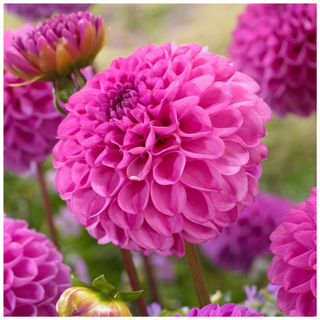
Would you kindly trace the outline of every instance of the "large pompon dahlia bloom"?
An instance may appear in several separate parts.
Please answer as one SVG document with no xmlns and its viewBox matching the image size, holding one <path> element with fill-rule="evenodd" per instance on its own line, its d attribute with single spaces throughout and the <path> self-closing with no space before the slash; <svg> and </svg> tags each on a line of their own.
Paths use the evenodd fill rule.
<svg viewBox="0 0 320 320">
<path fill-rule="evenodd" d="M 131 56 L 113 61 L 109 68 L 95 76 L 83 89 L 71 96 L 66 107 L 70 111 L 58 129 L 59 142 L 53 150 L 57 189 L 75 217 L 100 244 L 111 242 L 123 248 L 148 254 L 153 250 L 162 255 L 168 256 L 172 255 L 183 256 L 185 251 L 183 239 L 193 243 L 202 243 L 220 234 L 221 230 L 236 220 L 238 214 L 245 206 L 253 203 L 258 190 L 258 180 L 252 173 L 267 156 L 267 148 L 260 140 L 266 134 L 264 123 L 272 117 L 268 106 L 254 94 L 260 88 L 251 78 L 235 70 L 226 58 L 214 54 L 195 44 L 190 44 L 178 46 L 174 43 L 167 43 L 160 46 L 151 45 L 137 49 Z"/>
<path fill-rule="evenodd" d="M 269 236 L 280 223 L 282 219 L 288 211 L 292 204 L 289 200 L 274 195 L 261 193 L 256 196 L 254 204 L 246 207 L 233 224 L 223 230 L 220 236 L 205 243 L 200 246 L 201 249 L 212 263 L 222 268 L 241 271 L 248 272 L 254 259 L 259 256 L 268 253 L 270 244 Z"/>
<path fill-rule="evenodd" d="M 49 18 L 53 13 L 66 14 L 73 12 L 86 10 L 91 4 L 69 3 L 65 4 L 57 3 L 7 3 L 3 5 L 7 11 L 11 13 L 19 15 L 28 20 L 36 20 L 40 18 Z"/>
<path fill-rule="evenodd" d="M 316 42 L 317 35 L 316 4 L 250 4 L 239 18 L 238 24 L 233 33 L 234 40 L 230 47 L 229 52 L 234 63 L 236 69 L 247 74 L 259 83 L 261 91 L 258 93 L 279 116 L 283 116 L 288 112 L 303 116 L 307 116 L 316 109 L 316 57 L 317 53 Z"/>
<path fill-rule="evenodd" d="M 271 243 L 270 250 L 274 255 L 267 273 L 267 277 L 273 285 L 278 285 L 282 286 L 279 291 L 277 300 L 279 310 L 291 316 L 316 316 L 317 292 L 317 272 L 316 268 L 317 260 L 317 210 L 316 206 L 317 200 L 317 188 L 311 189 L 311 197 L 304 202 L 296 205 L 291 208 L 278 227 L 270 236 Z"/>
<path fill-rule="evenodd" d="M 36 28 L 30 28 L 24 32 L 13 37 L 11 44 L 4 49 L 4 68 L 9 72 L 18 77 L 26 79 L 44 81 L 52 81 L 67 77 L 81 69 L 91 65 L 98 53 L 106 43 L 109 33 L 106 28 L 103 18 L 101 15 L 96 19 L 92 13 L 87 11 L 83 12 L 80 11 L 66 16 L 62 14 L 38 24 Z"/>
<path fill-rule="evenodd" d="M 53 244 L 45 235 L 29 229 L 26 221 L 22 220 L 15 220 L 4 216 L 4 276 L 4 316 L 57 316 L 55 309 L 55 305 L 63 291 L 70 287 L 70 268 L 61 262 L 63 258 L 61 254 Z"/>
<path fill-rule="evenodd" d="M 206 306 L 201 309 L 197 308 L 196 307 L 191 309 L 186 316 L 187 317 L 262 317 L 265 316 L 259 313 L 251 313 L 249 309 L 245 307 L 241 306 L 237 306 L 237 305 L 233 303 L 229 303 L 220 307 L 219 304 L 210 304 Z M 179 314 L 174 315 L 177 317 L 182 316 Z"/>
</svg>

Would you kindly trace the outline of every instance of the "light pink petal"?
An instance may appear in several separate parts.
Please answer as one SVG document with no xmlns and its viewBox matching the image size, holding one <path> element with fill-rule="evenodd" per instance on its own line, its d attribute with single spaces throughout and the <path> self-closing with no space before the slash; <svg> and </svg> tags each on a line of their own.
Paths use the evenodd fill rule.
<svg viewBox="0 0 320 320">
<path fill-rule="evenodd" d="M 45 261 L 48 256 L 49 252 L 49 250 L 46 246 L 42 245 L 37 242 L 29 242 L 31 243 L 27 243 L 24 247 L 24 256 L 30 258 L 38 265 L 40 265 Z"/>
<path fill-rule="evenodd" d="M 149 198 L 149 184 L 145 181 L 134 181 L 121 189 L 118 195 L 118 202 L 121 209 L 128 213 L 135 214 L 140 212 L 146 208 Z"/>
<path fill-rule="evenodd" d="M 139 228 L 142 224 L 144 220 L 142 214 L 129 214 L 123 211 L 119 206 L 117 201 L 115 200 L 110 206 L 108 210 L 108 213 L 111 220 L 118 226 L 123 229 L 128 229 L 133 230 Z M 99 219 L 103 219 L 102 217 Z"/>
<path fill-rule="evenodd" d="M 35 262 L 32 260 L 28 258 L 22 258 L 17 265 L 15 265 L 12 269 L 12 270 L 14 274 L 14 279 L 12 284 L 12 288 L 17 288 L 21 287 L 30 282 L 37 276 L 38 272 L 38 268 Z"/>
<path fill-rule="evenodd" d="M 145 218 L 146 222 L 156 231 L 160 234 L 166 237 L 171 237 L 175 233 L 179 233 L 184 228 L 184 223 L 183 219 L 181 215 L 169 216 L 162 213 L 155 208 L 150 200 L 149 203 L 145 210 L 142 213 Z"/>
<path fill-rule="evenodd" d="M 243 73 L 236 71 L 232 81 L 233 84 L 241 86 L 246 89 L 253 93 L 259 92 L 260 88 L 256 81 L 255 81 L 250 77 Z"/>
<path fill-rule="evenodd" d="M 83 187 L 87 184 L 90 172 L 90 166 L 88 166 L 88 164 L 84 162 L 75 162 L 72 167 L 71 174 L 73 182 L 78 186 Z"/>
<path fill-rule="evenodd" d="M 93 169 L 94 171 L 92 176 L 91 183 L 92 188 L 96 193 L 102 197 L 104 197 L 108 198 L 114 195 L 118 190 L 121 185 L 121 179 L 118 173 L 113 169 L 108 167 L 102 166 L 101 167 Z"/>
<path fill-rule="evenodd" d="M 171 216 L 178 214 L 182 212 L 185 206 L 186 202 L 186 192 L 184 188 L 181 184 L 177 183 L 173 185 L 160 185 L 154 181 L 153 181 L 151 185 L 151 196 L 153 203 L 158 210 L 164 214 Z"/>
<path fill-rule="evenodd" d="M 184 169 L 185 163 L 186 163 L 186 159 L 184 154 L 180 152 L 172 152 L 162 157 L 161 162 L 159 162 L 154 166 L 153 171 L 153 175 L 156 182 L 161 185 L 169 185 L 174 184 L 178 182 Z"/>
<path fill-rule="evenodd" d="M 23 247 L 18 243 L 12 242 L 7 246 L 3 256 L 4 266 L 7 268 L 11 268 L 15 266 L 21 259 L 23 255 Z"/>
<path fill-rule="evenodd" d="M 193 189 L 189 188 L 186 188 L 187 200 L 186 206 L 183 211 L 183 215 L 192 222 L 202 224 L 210 220 L 214 220 L 214 208 L 209 197 L 204 193 L 198 190 Z"/>
<path fill-rule="evenodd" d="M 213 163 L 209 161 L 205 160 L 195 160 L 186 163 L 185 168 L 180 180 L 182 182 L 188 186 L 199 190 L 210 191 L 215 191 L 222 190 L 224 182 L 222 177 Z"/>
<path fill-rule="evenodd" d="M 224 176 L 225 181 L 229 184 L 232 190 L 233 194 L 236 198 L 237 201 L 240 202 L 244 199 L 247 194 L 248 190 L 248 179 L 247 174 L 243 168 L 241 168 L 239 172 L 231 176 Z"/>
<path fill-rule="evenodd" d="M 106 208 L 110 201 L 109 199 L 99 196 L 95 191 L 90 188 L 85 188 L 87 189 L 82 189 L 77 191 L 73 194 L 72 201 L 73 208 L 77 211 L 77 213 L 85 217 L 91 217 L 97 215 L 103 211 Z"/>
</svg>

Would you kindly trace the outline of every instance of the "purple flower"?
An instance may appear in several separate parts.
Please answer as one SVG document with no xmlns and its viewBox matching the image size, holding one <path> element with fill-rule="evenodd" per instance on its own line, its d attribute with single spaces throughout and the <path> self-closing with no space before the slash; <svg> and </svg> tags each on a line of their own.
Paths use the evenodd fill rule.
<svg viewBox="0 0 320 320">
<path fill-rule="evenodd" d="M 150 257 L 151 263 L 156 269 L 157 274 L 157 278 L 161 281 L 164 281 L 171 282 L 176 280 L 176 276 L 175 274 L 173 265 L 169 257 L 164 257 L 156 254 L 152 254 Z"/>
<path fill-rule="evenodd" d="M 250 171 L 267 158 L 267 149 L 260 139 L 266 135 L 264 123 L 271 119 L 271 110 L 255 93 L 260 89 L 252 79 L 236 71 L 227 59 L 209 52 L 207 47 L 191 44 L 178 46 L 174 43 L 166 43 L 159 46 L 153 45 L 138 48 L 127 58 L 121 58 L 113 61 L 108 69 L 98 74 L 79 91 L 70 97 L 66 106 L 69 113 L 58 129 L 59 142 L 53 150 L 57 189 L 76 218 L 101 245 L 110 242 L 123 248 L 148 254 L 154 251 L 160 255 L 181 257 L 185 254 L 184 240 L 193 243 L 202 243 L 219 235 L 222 229 L 234 221 L 245 206 L 253 203 L 258 190 L 258 180 Z"/>
<path fill-rule="evenodd" d="M 229 51 L 236 69 L 247 74 L 259 83 L 261 91 L 259 95 L 280 117 L 289 112 L 302 116 L 307 116 L 316 109 L 316 76 L 317 66 L 316 59 L 317 51 L 316 40 L 317 36 L 316 3 L 312 4 L 252 4 L 248 5 L 245 12 L 239 18 L 238 24 L 233 33 L 234 40 Z"/>
<path fill-rule="evenodd" d="M 69 281 L 70 273 L 70 268 L 62 262 L 63 257 L 57 249 L 45 235 L 29 229 L 26 221 L 10 219 L 4 216 L 4 312 L 4 316 L 57 316 L 55 305 L 62 292 L 66 289 L 71 286 Z"/>
<path fill-rule="evenodd" d="M 15 3 L 9 4 L 4 4 L 6 10 L 10 13 L 16 14 L 21 16 L 27 20 L 36 20 L 40 18 L 49 18 L 53 13 L 66 14 L 73 12 L 82 11 L 86 10 L 91 4 L 70 3 L 70 4 L 41 3 L 37 4 L 38 3 L 26 4 L 28 3 L 19 4 Z"/>
<path fill-rule="evenodd" d="M 79 280 L 86 283 L 91 283 L 91 279 L 90 279 L 88 267 L 86 262 L 80 255 L 73 253 L 69 254 L 68 254 L 65 260 L 67 261 L 69 265 L 73 268 L 74 272 Z"/>
<path fill-rule="evenodd" d="M 236 222 L 229 227 L 224 229 L 220 236 L 205 243 L 200 246 L 201 249 L 212 263 L 222 268 L 233 270 L 239 270 L 245 272 L 249 270 L 254 259 L 258 256 L 268 253 L 270 242 L 269 237 L 271 233 L 277 226 L 292 204 L 289 200 L 270 194 L 258 194 L 253 205 L 246 207 L 239 216 Z"/>
<path fill-rule="evenodd" d="M 59 210 L 59 213 L 53 217 L 55 226 L 58 228 L 62 235 L 66 237 L 71 236 L 78 236 L 81 234 L 82 230 L 81 226 L 78 224 L 68 208 L 66 206 L 62 206 Z"/>
<path fill-rule="evenodd" d="M 256 317 L 261 317 L 265 316 L 259 313 L 251 313 L 249 309 L 232 303 L 228 303 L 220 307 L 219 304 L 210 304 L 202 308 L 203 309 L 194 308 L 190 310 L 186 317 L 251 317 L 258 316 Z M 180 314 L 176 314 L 175 316 L 181 316 Z"/>
<path fill-rule="evenodd" d="M 147 307 L 148 315 L 153 317 L 158 316 L 161 312 L 162 309 L 159 303 L 155 302 L 154 302 L 149 305 L 147 305 Z"/>
</svg>

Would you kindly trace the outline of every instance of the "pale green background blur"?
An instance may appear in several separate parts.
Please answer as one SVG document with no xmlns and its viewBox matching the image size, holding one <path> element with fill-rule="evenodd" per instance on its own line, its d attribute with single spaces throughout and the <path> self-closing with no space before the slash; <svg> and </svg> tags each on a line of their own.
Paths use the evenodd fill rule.
<svg viewBox="0 0 320 320">
<path fill-rule="evenodd" d="M 91 9 L 95 15 L 102 14 L 112 30 L 110 41 L 98 56 L 95 62 L 96 71 L 101 71 L 109 66 L 111 61 L 122 56 L 127 56 L 138 47 L 152 43 L 159 45 L 165 42 L 175 41 L 179 45 L 186 43 L 196 43 L 203 46 L 208 45 L 210 51 L 222 55 L 227 55 L 227 49 L 231 39 L 231 33 L 236 24 L 237 17 L 245 7 L 240 4 L 102 4 L 92 5 Z M 260 190 L 287 196 L 295 203 L 303 201 L 310 195 L 309 190 L 316 185 L 316 115 L 305 118 L 291 115 L 281 119 L 276 116 L 266 125 L 268 135 L 262 140 L 269 147 L 269 155 L 267 160 L 263 162 L 263 172 L 260 182 Z M 42 206 L 36 181 L 28 181 L 5 174 L 5 210 L 13 216 L 27 219 L 31 226 L 43 232 L 48 231 L 42 219 Z M 64 239 L 63 253 L 76 252 L 84 257 L 89 266 L 91 276 L 95 277 L 105 272 L 109 281 L 116 285 L 120 283 L 120 273 L 122 266 L 117 249 L 111 245 L 100 246 L 83 231 L 82 239 Z M 176 283 L 162 283 L 160 289 L 164 304 L 168 309 L 183 305 L 196 305 L 196 300 L 185 264 L 184 259 L 173 259 L 178 277 Z M 241 302 L 244 298 L 243 285 L 251 283 L 250 277 L 226 272 L 213 268 L 201 256 L 209 289 L 212 294 L 218 289 L 223 292 L 232 291 L 232 302 Z M 19 28 L 25 23 L 22 19 L 12 15 L 4 14 L 4 28 Z M 59 206 L 64 203 L 56 195 L 50 195 L 56 213 Z M 267 282 L 264 274 L 257 282 L 264 286 Z M 52 160 L 50 157 L 46 163 L 46 168 L 50 169 Z M 151 302 L 147 296 L 147 302 Z"/>
</svg>

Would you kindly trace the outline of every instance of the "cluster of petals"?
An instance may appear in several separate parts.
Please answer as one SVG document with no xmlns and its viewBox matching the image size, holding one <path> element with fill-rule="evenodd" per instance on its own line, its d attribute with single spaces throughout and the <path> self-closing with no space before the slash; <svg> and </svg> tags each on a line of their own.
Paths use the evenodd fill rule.
<svg viewBox="0 0 320 320">
<path fill-rule="evenodd" d="M 87 9 L 91 4 L 73 3 L 69 3 L 65 4 L 59 3 L 5 3 L 4 6 L 7 12 L 19 15 L 20 16 L 27 20 L 36 20 L 40 18 L 50 18 L 53 13 L 66 14 L 77 11 L 82 11 Z"/>
<path fill-rule="evenodd" d="M 269 236 L 281 222 L 281 220 L 286 214 L 292 205 L 291 201 L 277 196 L 265 193 L 261 193 L 256 196 L 254 204 L 246 207 L 233 224 L 223 230 L 220 236 L 205 243 L 200 246 L 201 249 L 210 261 L 215 265 L 223 269 L 244 271 L 242 272 L 248 272 L 255 258 L 268 253 L 270 244 Z"/>
<path fill-rule="evenodd" d="M 201 309 L 197 308 L 196 307 L 191 309 L 186 316 L 187 317 L 261 317 L 265 316 L 259 313 L 251 313 L 249 308 L 241 306 L 239 306 L 233 303 L 229 303 L 220 307 L 219 304 L 210 304 L 206 306 Z M 177 317 L 182 316 L 179 314 L 174 315 Z"/>
<path fill-rule="evenodd" d="M 229 226 L 245 206 L 253 203 L 258 190 L 258 179 L 260 172 L 260 162 L 267 157 L 267 148 L 260 140 L 266 133 L 264 123 L 272 117 L 268 106 L 254 94 L 260 89 L 252 79 L 234 69 L 227 58 L 208 52 L 208 48 L 193 44 L 178 46 L 174 43 L 166 43 L 160 46 L 152 45 L 138 48 L 131 56 L 113 61 L 108 69 L 95 75 L 80 91 L 71 96 L 66 106 L 69 113 L 58 128 L 59 141 L 53 151 L 54 165 L 57 170 L 55 182 L 57 189 L 75 217 L 100 244 L 111 242 L 123 248 L 148 254 L 153 250 L 164 256 L 184 256 L 184 239 L 192 243 L 202 243 L 219 235 L 223 227 Z"/>
<path fill-rule="evenodd" d="M 234 39 L 229 51 L 236 69 L 247 74 L 259 83 L 261 90 L 259 94 L 264 100 L 279 116 L 283 116 L 288 112 L 303 116 L 307 116 L 316 110 L 316 41 L 317 35 L 316 4 L 291 4 L 252 4 L 248 5 L 245 12 L 239 18 L 238 24 L 233 33 Z"/>
<path fill-rule="evenodd" d="M 283 286 L 279 289 L 277 300 L 279 310 L 291 316 L 316 316 L 317 292 L 317 274 L 316 267 L 317 245 L 316 241 L 317 233 L 317 210 L 316 206 L 317 188 L 311 189 L 311 197 L 304 202 L 293 206 L 277 228 L 270 236 L 271 243 L 270 250 L 274 255 L 266 275 L 272 284 Z"/>
<path fill-rule="evenodd" d="M 53 244 L 45 235 L 37 232 L 33 229 L 28 229 L 28 225 L 26 221 L 22 220 L 15 220 L 4 216 L 4 248 L 3 255 L 4 265 L 3 274 L 4 316 L 57 316 L 55 309 L 55 305 L 62 292 L 70 286 L 70 268 L 61 262 L 63 258 L 61 254 Z"/>
<path fill-rule="evenodd" d="M 67 76 L 71 74 L 75 71 L 91 65 L 95 57 L 105 44 L 107 40 L 108 33 L 103 19 L 101 15 L 96 19 L 92 13 L 87 11 L 83 12 L 80 11 L 66 16 L 62 14 L 38 24 L 35 28 L 30 28 L 21 34 L 16 35 L 11 41 L 11 45 L 4 49 L 4 68 L 11 73 L 18 77 L 26 79 L 46 81 L 52 81 L 57 79 L 62 76 Z"/>
</svg>

